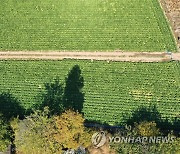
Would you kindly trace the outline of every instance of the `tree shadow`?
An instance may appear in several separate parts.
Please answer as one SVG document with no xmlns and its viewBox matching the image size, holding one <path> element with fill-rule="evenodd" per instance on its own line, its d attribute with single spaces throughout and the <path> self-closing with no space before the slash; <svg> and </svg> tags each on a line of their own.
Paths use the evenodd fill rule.
<svg viewBox="0 0 180 154">
<path fill-rule="evenodd" d="M 172 128 L 169 129 L 173 130 L 174 130 L 174 131 L 177 137 L 178 135 L 180 138 L 180 117 L 176 117 L 176 119 L 175 117 L 172 124 Z"/>
<path fill-rule="evenodd" d="M 77 65 L 75 65 L 70 71 L 68 74 L 68 76 L 65 80 L 66 86 L 65 84 L 64 95 L 63 100 L 65 109 L 71 109 L 80 113 L 82 113 L 83 106 L 84 100 L 84 92 L 83 94 L 82 89 L 84 86 L 84 79 L 81 75 L 81 70 L 79 66 Z"/>
<path fill-rule="evenodd" d="M 134 111 L 133 112 L 131 116 L 123 116 L 125 120 L 124 120 L 127 125 L 135 126 L 134 125 L 134 123 L 139 123 L 145 121 L 149 121 L 147 122 L 154 121 L 155 121 L 157 125 L 158 128 L 165 134 L 169 134 L 172 130 L 176 135 L 179 134 L 180 128 L 180 122 L 179 118 L 172 118 L 172 120 L 170 121 L 167 119 L 163 119 L 156 106 L 157 105 L 151 105 L 147 107 L 141 106 Z"/>
<path fill-rule="evenodd" d="M 43 93 L 41 97 L 41 102 L 43 102 L 39 104 L 34 107 L 36 109 L 38 109 L 43 110 L 44 108 L 44 107 L 48 106 L 49 108 L 49 114 L 52 115 L 57 115 L 63 112 L 64 111 L 63 102 L 63 87 L 58 78 L 55 78 L 53 82 L 49 83 L 45 83 L 44 85 L 45 87 L 45 92 Z"/>
<path fill-rule="evenodd" d="M 84 124 L 85 127 L 87 128 L 91 128 L 91 130 L 98 131 L 106 131 L 112 134 L 114 134 L 120 130 L 123 130 L 124 128 L 124 126 L 118 125 L 111 125 L 106 122 L 103 122 L 99 120 L 91 120 L 85 119 Z"/>
<path fill-rule="evenodd" d="M 131 116 L 127 117 L 128 116 L 124 116 L 125 118 L 123 119 L 128 119 L 124 121 L 126 121 L 126 124 L 130 125 L 134 125 L 135 122 L 138 123 L 145 121 L 154 121 L 158 124 L 162 122 L 161 114 L 160 114 L 155 105 L 151 105 L 147 107 L 142 106 L 138 107 L 135 111 L 133 111 Z"/>
<path fill-rule="evenodd" d="M 0 94 L 0 114 L 1 112 L 3 116 L 8 122 L 11 118 L 16 117 L 20 117 L 18 118 L 23 119 L 25 114 L 25 109 L 21 106 L 19 101 L 11 94 L 7 92 L 4 92 Z"/>
</svg>

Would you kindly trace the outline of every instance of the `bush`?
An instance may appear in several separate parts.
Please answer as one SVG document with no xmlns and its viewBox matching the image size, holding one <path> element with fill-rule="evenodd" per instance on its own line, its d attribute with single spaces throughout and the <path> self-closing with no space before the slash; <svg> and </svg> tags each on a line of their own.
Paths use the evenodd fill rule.
<svg viewBox="0 0 180 154">
<path fill-rule="evenodd" d="M 136 153 L 141 154 L 179 154 L 180 152 L 180 138 L 176 138 L 178 139 L 175 139 L 173 143 L 166 143 L 150 144 L 141 144 L 133 143 L 135 144 L 129 143 L 125 143 L 116 145 L 117 150 L 116 150 L 118 154 L 132 154 Z"/>
<path fill-rule="evenodd" d="M 6 123 L 2 116 L 2 114 L 0 114 L 0 151 L 5 151 L 7 149 L 8 145 L 12 144 L 11 143 L 11 133 L 9 125 Z"/>
<path fill-rule="evenodd" d="M 154 153 L 159 154 L 165 154 L 174 153 L 172 154 L 179 153 L 180 151 L 180 138 L 174 138 L 176 137 L 171 134 L 168 134 L 168 136 L 163 136 L 165 137 L 169 137 L 168 143 L 165 142 L 165 140 L 159 143 L 140 142 L 128 143 L 120 142 L 119 144 L 115 143 L 112 143 L 111 145 L 115 150 L 116 148 L 117 153 L 122 154 L 131 154 L 135 153 L 142 154 L 147 153 L 145 154 L 150 154 Z M 144 121 L 139 123 L 135 123 L 135 127 L 131 129 L 126 129 L 114 135 L 120 136 L 124 136 L 126 137 L 130 136 L 131 138 L 134 137 L 141 137 L 139 136 L 146 137 L 153 137 L 158 135 L 158 137 L 160 133 L 162 137 L 162 134 L 156 126 L 156 124 L 154 121 L 150 122 Z M 174 139 L 173 140 L 171 139 L 170 138 L 170 137 Z"/>
<path fill-rule="evenodd" d="M 155 136 L 159 134 L 160 133 L 158 127 L 157 129 L 156 124 L 153 120 L 153 122 L 149 122 L 145 121 L 143 122 L 139 123 L 141 124 L 135 123 L 135 129 L 136 129 L 138 134 L 142 136 L 147 136 L 147 137 L 151 136 Z"/>
<path fill-rule="evenodd" d="M 169 144 L 165 143 L 161 143 L 156 149 L 157 152 L 159 152 L 159 154 L 163 154 L 161 153 L 166 154 L 179 154 L 180 152 L 180 138 L 176 138 L 174 142 L 172 143 L 167 143 Z"/>
</svg>

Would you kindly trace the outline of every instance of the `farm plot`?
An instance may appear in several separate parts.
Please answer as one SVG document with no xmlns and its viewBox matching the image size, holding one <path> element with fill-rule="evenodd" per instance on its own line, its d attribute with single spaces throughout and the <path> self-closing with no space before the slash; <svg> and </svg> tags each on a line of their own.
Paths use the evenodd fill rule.
<svg viewBox="0 0 180 154">
<path fill-rule="evenodd" d="M 111 124 L 118 122 L 123 122 L 123 114 L 128 115 L 139 106 L 143 105 L 147 106 L 151 103 L 156 104 L 157 108 L 164 118 L 170 119 L 179 115 L 180 107 L 180 62 L 148 63 L 140 63 L 118 62 L 112 62 L 108 63 L 104 61 L 99 62 L 97 61 L 92 62 L 88 61 L 62 60 L 64 61 L 0 61 L 0 92 L 9 92 L 19 99 L 26 108 L 30 108 L 33 104 L 37 103 L 40 95 L 44 90 L 44 83 L 51 82 L 54 78 L 59 77 L 63 83 L 64 79 L 72 67 L 76 64 L 80 66 L 84 80 L 85 87 L 84 85 L 83 91 L 85 94 L 85 99 L 83 111 L 85 114 L 85 118 L 91 120 L 97 120 Z"/>
<path fill-rule="evenodd" d="M 158 0 L 52 0 L 33 0 L 29 1 L 21 0 L 0 0 L 0 50 L 60 50 L 97 51 L 110 51 L 114 50 L 135 51 L 163 51 L 165 50 L 176 51 L 176 45 L 168 23 L 165 18 L 160 6 Z"/>
</svg>

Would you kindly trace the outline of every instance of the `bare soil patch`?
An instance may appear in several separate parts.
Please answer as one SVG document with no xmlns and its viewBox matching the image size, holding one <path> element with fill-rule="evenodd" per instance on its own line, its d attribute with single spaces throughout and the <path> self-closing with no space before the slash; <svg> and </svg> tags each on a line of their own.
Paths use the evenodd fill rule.
<svg viewBox="0 0 180 154">
<path fill-rule="evenodd" d="M 97 60 L 117 61 L 121 61 L 140 62 L 158 62 L 176 60 L 180 60 L 180 53 L 171 53 L 153 52 L 154 53 L 144 52 L 139 53 L 135 52 L 69 52 L 60 52 L 54 51 L 49 52 L 31 51 L 27 52 L 21 51 L 13 51 L 3 52 L 4 51 L 0 52 L 0 60 L 46 60 L 58 60 L 69 59 L 73 59 L 92 60 L 90 61 Z"/>
<path fill-rule="evenodd" d="M 163 7 L 165 14 L 170 22 L 177 44 L 178 48 L 178 51 L 180 51 L 180 0 L 160 0 L 161 6 Z"/>
</svg>

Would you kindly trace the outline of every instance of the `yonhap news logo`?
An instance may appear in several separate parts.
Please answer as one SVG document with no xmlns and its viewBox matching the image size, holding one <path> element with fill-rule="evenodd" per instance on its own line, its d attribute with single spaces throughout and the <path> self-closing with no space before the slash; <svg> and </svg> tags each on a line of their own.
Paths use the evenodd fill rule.
<svg viewBox="0 0 180 154">
<path fill-rule="evenodd" d="M 131 143 L 131 144 L 135 143 L 148 144 L 148 143 L 150 144 L 155 143 L 153 144 L 164 143 L 173 143 L 175 141 L 176 137 L 172 136 L 147 136 L 149 137 L 143 136 L 110 136 L 108 135 L 103 131 L 95 133 L 94 133 L 92 137 L 92 144 L 97 148 L 101 147 L 107 143 L 114 143 L 118 144 L 123 143 Z"/>
<path fill-rule="evenodd" d="M 102 146 L 106 143 L 107 139 L 106 135 L 104 131 L 102 131 L 100 132 L 94 133 L 92 137 L 92 141 L 93 145 L 97 148 Z"/>
</svg>

